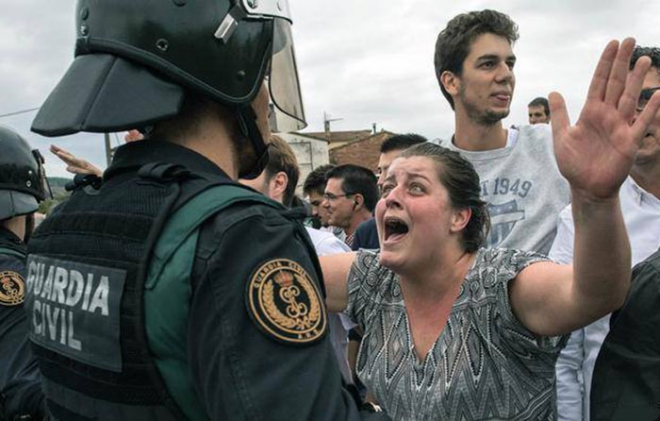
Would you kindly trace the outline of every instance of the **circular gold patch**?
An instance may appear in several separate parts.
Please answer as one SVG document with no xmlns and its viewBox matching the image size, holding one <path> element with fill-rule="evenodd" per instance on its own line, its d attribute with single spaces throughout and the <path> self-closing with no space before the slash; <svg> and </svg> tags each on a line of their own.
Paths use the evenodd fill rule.
<svg viewBox="0 0 660 421">
<path fill-rule="evenodd" d="M 287 259 L 274 259 L 263 264 L 254 274 L 248 285 L 247 296 L 247 306 L 251 316 L 258 326 L 270 336 L 282 342 L 290 344 L 306 344 L 316 341 L 325 334 L 327 327 L 327 317 L 325 307 L 318 289 L 305 269 L 295 262 Z"/>
<path fill-rule="evenodd" d="M 6 271 L 4 272 L 0 272 L 0 305 L 9 306 L 15 306 L 24 302 L 25 296 L 24 280 L 19 273 L 11 271 Z"/>
</svg>

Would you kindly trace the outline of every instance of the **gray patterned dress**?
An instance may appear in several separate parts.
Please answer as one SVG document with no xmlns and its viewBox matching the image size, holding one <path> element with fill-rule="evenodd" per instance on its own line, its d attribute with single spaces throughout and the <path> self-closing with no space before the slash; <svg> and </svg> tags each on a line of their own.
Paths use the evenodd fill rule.
<svg viewBox="0 0 660 421">
<path fill-rule="evenodd" d="M 346 312 L 365 332 L 360 350 L 356 369 L 358 376 L 394 420 L 555 420 L 555 362 L 568 337 L 540 337 L 527 330 L 512 313 L 508 293 L 508 282 L 529 264 L 547 259 L 537 254 L 506 249 L 481 249 L 478 254 L 462 285 L 445 327 L 424 360 L 420 362 L 416 355 L 398 278 L 394 273 L 379 265 L 379 254 L 366 251 L 359 252 L 348 277 L 349 303 Z"/>
</svg>

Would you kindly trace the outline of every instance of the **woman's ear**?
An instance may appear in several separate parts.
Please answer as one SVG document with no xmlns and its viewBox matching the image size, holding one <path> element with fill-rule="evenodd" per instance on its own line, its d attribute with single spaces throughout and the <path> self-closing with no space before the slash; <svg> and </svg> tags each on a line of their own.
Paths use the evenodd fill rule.
<svg viewBox="0 0 660 421">
<path fill-rule="evenodd" d="M 472 210 L 469 208 L 465 208 L 456 210 L 452 218 L 451 225 L 451 231 L 455 233 L 462 231 L 468 224 L 471 218 L 472 214 Z"/>
</svg>

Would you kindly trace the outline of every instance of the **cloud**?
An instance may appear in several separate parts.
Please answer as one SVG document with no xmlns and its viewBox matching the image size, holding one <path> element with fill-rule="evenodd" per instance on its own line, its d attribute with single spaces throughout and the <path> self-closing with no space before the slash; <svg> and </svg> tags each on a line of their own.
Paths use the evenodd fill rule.
<svg viewBox="0 0 660 421">
<path fill-rule="evenodd" d="M 436 35 L 454 15 L 466 11 L 491 8 L 507 13 L 519 24 L 521 36 L 514 50 L 519 59 L 516 68 L 517 85 L 510 116 L 504 125 L 526 123 L 526 104 L 535 97 L 556 90 L 565 96 L 570 114 L 575 119 L 580 111 L 594 66 L 602 49 L 609 39 L 634 35 L 642 45 L 660 45 L 656 20 L 660 12 L 660 2 L 648 0 L 560 0 L 541 2 L 522 0 L 467 0 L 462 2 L 367 0 L 290 0 L 294 21 L 293 28 L 302 89 L 310 130 L 323 130 L 323 112 L 342 119 L 331 124 L 334 130 L 368 129 L 374 122 L 381 128 L 396 132 L 416 132 L 431 138 L 452 136 L 453 130 L 453 113 L 441 93 L 434 75 L 433 58 Z M 0 100 L 0 114 L 39 106 L 66 70 L 73 57 L 75 26 L 75 0 L 23 0 L 4 4 L 0 20 L 0 88 L 3 94 Z M 24 135 L 48 157 L 47 146 L 54 142 L 103 167 L 105 160 L 102 135 L 89 134 L 51 140 L 30 133 L 29 128 L 34 112 L 19 116 L 0 119 L 0 124 L 10 124 Z M 49 158 L 49 171 L 55 175 L 65 175 L 64 166 Z"/>
</svg>

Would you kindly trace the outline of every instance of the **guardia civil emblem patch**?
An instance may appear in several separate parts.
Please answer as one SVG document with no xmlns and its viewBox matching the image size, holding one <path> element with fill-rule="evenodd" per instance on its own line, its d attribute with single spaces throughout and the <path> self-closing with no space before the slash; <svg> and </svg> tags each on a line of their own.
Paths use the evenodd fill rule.
<svg viewBox="0 0 660 421">
<path fill-rule="evenodd" d="M 247 287 L 247 307 L 250 315 L 259 328 L 265 332 L 268 336 L 285 343 L 302 345 L 312 343 L 323 337 L 327 329 L 327 317 L 325 307 L 318 289 L 305 269 L 297 263 L 287 259 L 275 259 L 265 263 L 255 271 Z"/>
<path fill-rule="evenodd" d="M 4 272 L 0 272 L 0 305 L 9 306 L 15 306 L 24 302 L 25 296 L 25 288 L 23 279 L 19 273 L 12 271 L 6 271 Z"/>
</svg>

